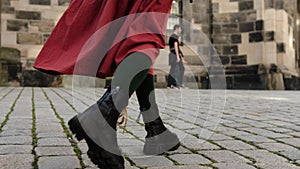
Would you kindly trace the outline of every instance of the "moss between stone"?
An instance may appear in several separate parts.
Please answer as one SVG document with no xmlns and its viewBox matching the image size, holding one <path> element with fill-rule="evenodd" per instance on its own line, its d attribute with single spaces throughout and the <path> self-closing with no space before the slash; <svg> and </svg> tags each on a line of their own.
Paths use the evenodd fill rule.
<svg viewBox="0 0 300 169">
<path fill-rule="evenodd" d="M 32 135 L 32 144 L 33 148 L 32 149 L 32 153 L 34 156 L 34 162 L 33 160 L 32 165 L 34 169 L 38 169 L 38 157 L 36 153 L 35 148 L 37 147 L 38 137 L 37 139 L 36 126 L 36 118 L 35 109 L 34 94 L 34 90 L 32 87 L 32 99 L 31 97 L 32 103 L 32 131 L 31 129 Z"/>
<path fill-rule="evenodd" d="M 16 103 L 20 97 L 24 89 L 23 87 L 22 89 L 13 103 L 10 109 L 10 110 L 5 117 L 5 120 L 1 123 L 0 128 L 0 134 L 2 132 L 2 128 L 6 125 L 9 119 L 10 114 L 14 111 L 14 106 L 15 108 Z M 8 95 L 7 93 L 6 97 Z"/>
<path fill-rule="evenodd" d="M 71 145 L 73 148 L 74 152 L 75 152 L 78 159 L 79 159 L 80 163 L 82 169 L 85 168 L 85 164 L 83 163 L 82 154 L 82 153 L 77 144 L 71 139 L 69 138 L 72 138 L 72 135 L 66 126 L 64 121 L 62 117 L 60 117 L 60 116 L 57 112 L 52 102 L 44 90 L 42 88 L 42 91 L 46 98 L 49 102 L 52 109 L 56 117 L 59 119 L 64 132 L 66 135 L 66 136 L 71 144 Z"/>
</svg>

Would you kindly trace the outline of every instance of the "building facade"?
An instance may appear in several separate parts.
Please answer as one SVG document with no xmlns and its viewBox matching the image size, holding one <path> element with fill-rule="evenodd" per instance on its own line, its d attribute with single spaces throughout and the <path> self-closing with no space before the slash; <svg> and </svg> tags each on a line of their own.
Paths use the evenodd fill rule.
<svg viewBox="0 0 300 169">
<path fill-rule="evenodd" d="M 205 88 L 209 87 L 208 83 L 203 81 L 209 80 L 208 76 L 205 72 L 207 69 L 201 60 L 191 48 L 197 51 L 203 50 L 203 46 L 208 46 L 203 41 L 203 33 L 217 51 L 217 57 L 214 53 L 212 57 L 220 58 L 225 70 L 228 88 L 271 89 L 288 89 L 297 88 L 299 73 L 300 60 L 299 53 L 299 44 L 300 38 L 299 31 L 300 27 L 299 14 L 299 0 L 194 0 L 194 4 L 190 4 L 188 0 L 174 0 L 172 11 L 169 21 L 168 28 L 168 35 L 172 32 L 172 26 L 175 24 L 182 24 L 184 28 L 184 41 L 188 44 L 183 49 L 189 64 L 191 71 L 186 74 L 187 78 L 192 77 Z M 23 69 L 30 69 L 37 55 L 60 17 L 67 7 L 70 0 L 2 0 L 1 5 L 1 46 L 15 48 L 19 50 L 20 52 Z M 157 82 L 165 83 L 165 73 L 158 73 L 158 77 Z M 166 64 L 165 68 L 167 71 L 168 67 Z"/>
<path fill-rule="evenodd" d="M 241 89 L 247 88 L 256 89 L 282 89 L 299 88 L 299 50 L 299 12 L 300 0 L 194 0 L 194 4 L 190 5 L 188 1 L 183 1 L 183 18 L 190 21 L 206 34 L 216 50 L 225 70 L 228 88 Z M 187 28 L 188 38 L 192 43 L 198 43 L 194 41 L 200 41 L 194 31 Z"/>
</svg>

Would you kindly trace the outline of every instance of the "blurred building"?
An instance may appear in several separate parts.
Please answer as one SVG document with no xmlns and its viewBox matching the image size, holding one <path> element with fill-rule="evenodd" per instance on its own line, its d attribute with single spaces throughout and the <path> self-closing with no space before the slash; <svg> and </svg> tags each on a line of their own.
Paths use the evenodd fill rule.
<svg viewBox="0 0 300 169">
<path fill-rule="evenodd" d="M 296 89 L 300 87 L 299 78 L 299 5 L 300 0 L 195 0 L 191 8 L 187 1 L 183 1 L 183 17 L 198 26 L 210 39 L 218 54 L 225 68 L 227 83 L 227 88 L 240 89 Z M 194 30 L 189 30 L 190 41 L 202 41 L 196 37 Z"/>
<path fill-rule="evenodd" d="M 170 17 L 168 27 L 168 35 L 171 35 L 173 24 L 182 24 L 184 28 L 184 41 L 186 44 L 182 49 L 187 61 L 189 62 L 185 80 L 187 84 L 197 82 L 201 88 L 209 88 L 209 76 L 207 72 L 213 65 L 215 59 L 220 59 L 224 66 L 227 82 L 227 87 L 231 89 L 296 89 L 300 87 L 299 73 L 300 59 L 299 55 L 300 47 L 300 34 L 299 36 L 300 25 L 299 16 L 300 0 L 194 0 L 194 4 L 190 4 L 188 0 L 173 0 L 172 14 Z M 30 69 L 36 57 L 56 23 L 69 4 L 69 0 L 1 0 L 1 46 L 19 49 L 20 53 L 23 71 Z M 156 79 L 158 86 L 165 86 L 166 76 L 169 68 L 167 64 L 167 50 L 163 51 L 157 62 Z M 206 55 L 211 56 L 211 63 L 207 64 L 204 60 L 198 57 L 197 54 Z M 207 38 L 217 52 L 212 52 L 207 41 Z"/>
</svg>

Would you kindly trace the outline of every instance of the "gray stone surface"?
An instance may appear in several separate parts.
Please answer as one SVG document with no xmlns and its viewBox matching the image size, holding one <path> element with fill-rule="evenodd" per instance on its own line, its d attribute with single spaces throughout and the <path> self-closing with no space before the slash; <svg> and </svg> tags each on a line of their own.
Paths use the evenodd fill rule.
<svg viewBox="0 0 300 169">
<path fill-rule="evenodd" d="M 258 143 L 262 143 L 275 142 L 275 141 L 262 136 L 256 135 L 252 135 L 252 134 L 250 135 L 245 135 L 235 136 L 238 138 L 245 141 L 249 142 Z"/>
<path fill-rule="evenodd" d="M 246 150 L 238 152 L 248 157 L 250 157 L 256 160 L 256 161 L 255 165 L 262 168 L 271 169 L 278 168 L 293 169 L 300 168 L 296 166 L 291 164 L 290 164 L 288 160 L 282 157 L 264 150 Z"/>
<path fill-rule="evenodd" d="M 40 157 L 38 163 L 38 167 L 44 169 L 54 169 L 52 168 L 59 169 L 71 169 L 80 168 L 80 164 L 78 158 L 74 156 L 57 156 L 55 157 Z"/>
<path fill-rule="evenodd" d="M 216 143 L 222 147 L 229 150 L 240 150 L 255 149 L 255 147 L 241 141 L 237 140 L 227 140 L 225 141 L 215 141 L 215 143 Z"/>
<path fill-rule="evenodd" d="M 213 165 L 213 166 L 219 169 L 256 169 L 255 167 L 244 163 L 216 163 L 214 164 Z"/>
<path fill-rule="evenodd" d="M 298 100 L 300 92 L 278 91 L 228 91 L 225 97 L 221 91 L 211 100 L 211 91 L 200 90 L 199 95 L 193 90 L 174 90 L 157 89 L 157 102 L 162 112 L 162 118 L 169 129 L 178 135 L 182 145 L 178 150 L 170 152 L 157 156 L 143 156 L 143 141 L 146 134 L 142 120 L 139 124 L 135 120 L 139 112 L 136 96 L 131 99 L 128 108 L 128 122 L 125 134 L 122 129 L 118 129 L 118 141 L 126 159 L 126 169 L 136 169 L 140 167 L 154 169 L 210 169 L 214 168 L 247 169 L 299 169 L 300 161 L 300 117 L 299 113 L 300 108 Z M 33 88 L 35 105 L 37 146 L 33 147 L 31 88 L 25 88 L 17 100 L 17 96 L 23 88 L 0 88 L 0 110 L 7 113 L 0 113 L 0 124 L 3 120 L 16 100 L 17 102 L 7 121 L 0 130 L 0 168 L 8 169 L 13 168 L 32 168 L 33 157 L 32 148 L 36 154 L 39 169 L 62 168 L 69 169 L 80 168 L 80 161 L 71 145 L 72 141 L 81 151 L 82 161 L 87 168 L 92 169 L 98 168 L 90 160 L 87 155 L 88 148 L 85 141 L 77 142 L 75 137 L 70 141 L 63 130 L 61 122 L 61 117 L 66 127 L 69 119 L 95 102 L 90 98 L 96 90 L 99 98 L 104 89 L 86 89 L 38 88 Z M 226 106 L 224 110 L 220 106 L 226 96 Z M 2 99 L 1 92 L 5 93 L 12 90 L 12 92 Z M 164 98 L 171 98 L 166 104 Z M 209 107 L 210 103 L 214 103 L 214 108 Z M 185 96 L 184 102 L 180 97 Z M 53 110 L 57 111 L 58 118 Z"/>
<path fill-rule="evenodd" d="M 28 136 L 32 134 L 32 131 L 27 129 L 28 130 L 3 130 L 0 135 L 1 136 Z"/>
<path fill-rule="evenodd" d="M 211 143 L 208 142 L 204 140 L 198 139 L 195 137 L 188 136 L 184 138 L 181 141 L 182 144 L 190 149 L 197 150 L 207 150 L 216 149 L 220 149 L 220 147 Z"/>
<path fill-rule="evenodd" d="M 1 169 L 24 169 L 26 168 L 31 169 L 32 167 L 32 163 L 34 160 L 34 156 L 30 154 L 21 154 L 23 155 L 17 154 L 13 154 L 15 155 L 0 155 L 0 159 Z"/>
<path fill-rule="evenodd" d="M 131 158 L 131 160 L 137 165 L 135 166 L 142 167 L 159 166 L 172 166 L 173 164 L 174 163 L 165 157 L 161 156 L 151 156 L 149 157 L 143 157 Z"/>
<path fill-rule="evenodd" d="M 35 150 L 37 155 L 40 156 L 69 156 L 76 155 L 72 147 L 37 147 Z"/>
<path fill-rule="evenodd" d="M 60 137 L 65 138 L 66 136 L 66 134 L 61 132 L 53 131 L 48 131 L 50 132 L 41 133 L 37 133 L 37 137 L 40 138 L 55 138 Z"/>
<path fill-rule="evenodd" d="M 242 156 L 239 155 L 233 152 L 226 150 L 218 150 L 214 151 L 204 151 L 198 152 L 202 154 L 203 154 L 208 157 L 218 162 L 219 163 L 249 163 L 250 161 Z"/>
<path fill-rule="evenodd" d="M 31 154 L 32 146 L 30 145 L 0 145 L 0 155 L 11 154 Z"/>
<path fill-rule="evenodd" d="M 177 154 L 175 155 L 171 155 L 170 158 L 174 160 L 180 164 L 186 164 L 190 165 L 201 164 L 211 164 L 212 162 L 206 158 L 200 155 L 196 154 Z"/>
<path fill-rule="evenodd" d="M 0 145 L 31 145 L 32 143 L 32 137 L 30 136 L 8 136 L 6 137 L 0 137 Z"/>
<path fill-rule="evenodd" d="M 165 166 L 155 167 L 150 167 L 147 169 L 212 169 L 211 167 L 196 165 L 182 165 L 180 166 L 173 166 L 169 167 L 171 166 L 166 166 L 164 167 Z"/>
<path fill-rule="evenodd" d="M 45 147 L 54 146 L 70 146 L 70 143 L 67 138 L 42 138 L 38 140 L 38 146 L 47 146 Z"/>
<path fill-rule="evenodd" d="M 283 142 L 290 145 L 300 148 L 300 138 L 285 138 L 283 139 L 279 139 L 279 141 Z"/>
<path fill-rule="evenodd" d="M 291 146 L 285 144 L 279 143 L 261 143 L 263 144 L 258 144 L 258 146 L 270 151 L 276 152 L 289 151 L 287 150 L 293 151 L 293 150 L 297 151 L 297 149 Z"/>
</svg>

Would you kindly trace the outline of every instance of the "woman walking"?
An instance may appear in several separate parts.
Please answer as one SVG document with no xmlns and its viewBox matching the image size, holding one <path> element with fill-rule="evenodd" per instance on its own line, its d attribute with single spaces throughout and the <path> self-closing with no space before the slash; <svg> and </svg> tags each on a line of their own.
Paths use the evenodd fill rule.
<svg viewBox="0 0 300 169">
<path fill-rule="evenodd" d="M 124 159 L 118 146 L 117 141 L 116 126 L 120 113 L 125 109 L 128 104 L 128 100 L 133 93 L 136 92 L 141 112 L 147 133 L 143 150 L 145 154 L 154 155 L 177 149 L 180 145 L 178 137 L 167 129 L 164 125 L 159 115 L 159 111 L 155 100 L 153 76 L 154 72 L 152 66 L 159 53 L 159 49 L 165 47 L 164 36 L 169 12 L 172 4 L 172 0 L 72 0 L 68 8 L 59 21 L 57 25 L 48 39 L 35 62 L 34 67 L 37 69 L 50 74 L 75 74 L 91 76 L 100 78 L 113 77 L 111 86 L 98 101 L 83 112 L 73 117 L 68 123 L 71 131 L 80 142 L 84 138 L 89 148 L 87 153 L 92 162 L 102 169 L 115 169 L 124 168 Z"/>
</svg>

